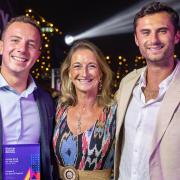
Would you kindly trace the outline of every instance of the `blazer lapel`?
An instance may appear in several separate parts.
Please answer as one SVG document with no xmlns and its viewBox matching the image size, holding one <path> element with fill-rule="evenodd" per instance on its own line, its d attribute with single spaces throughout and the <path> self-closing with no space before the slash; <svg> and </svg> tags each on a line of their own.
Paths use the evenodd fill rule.
<svg viewBox="0 0 180 180">
<path fill-rule="evenodd" d="M 138 69 L 140 70 L 135 70 L 128 75 L 121 81 L 119 89 L 116 96 L 118 104 L 116 126 L 116 132 L 115 152 L 114 173 L 114 179 L 117 179 L 119 175 L 119 167 L 121 150 L 120 146 L 121 146 L 123 136 L 120 132 L 122 128 L 121 128 L 123 123 L 125 114 L 128 106 L 128 104 L 131 98 L 133 90 L 134 87 L 139 78 L 142 71 L 142 69 Z"/>
<path fill-rule="evenodd" d="M 179 85 L 180 79 L 180 69 L 178 69 L 178 71 L 173 82 L 172 83 L 169 87 L 165 95 L 157 117 L 157 122 L 155 130 L 153 137 L 151 151 L 151 157 L 153 153 L 161 140 L 169 125 L 173 116 L 174 112 L 176 108 L 179 104 L 180 94 L 180 83 Z"/>
<path fill-rule="evenodd" d="M 40 117 L 41 126 L 40 141 L 40 145 L 41 153 L 40 151 L 41 157 L 41 168 L 42 180 L 45 176 L 47 179 L 51 179 L 51 177 L 49 175 L 50 171 L 51 172 L 49 164 L 50 166 L 51 162 L 50 164 L 49 153 L 49 148 L 46 147 L 49 146 L 48 138 L 48 126 L 47 121 L 48 123 L 47 116 L 46 103 L 46 99 L 41 99 L 46 97 L 42 97 L 39 90 L 38 89 L 34 92 L 34 96 L 38 106 Z"/>
<path fill-rule="evenodd" d="M 125 84 L 122 84 L 122 90 L 120 86 L 120 88 L 118 93 L 119 93 L 117 97 L 118 103 L 117 119 L 116 136 L 117 138 L 119 135 L 122 124 L 124 120 L 124 116 L 126 112 L 128 104 L 132 95 L 133 89 L 136 83 L 139 78 L 142 71 L 142 69 L 140 70 L 134 70 L 131 75 L 128 79 L 127 81 L 123 82 Z"/>
</svg>

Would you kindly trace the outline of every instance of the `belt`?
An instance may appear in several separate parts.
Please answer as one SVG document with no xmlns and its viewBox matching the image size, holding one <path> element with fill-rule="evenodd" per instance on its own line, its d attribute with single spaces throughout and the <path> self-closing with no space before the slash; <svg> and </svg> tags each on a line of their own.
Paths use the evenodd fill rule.
<svg viewBox="0 0 180 180">
<path fill-rule="evenodd" d="M 111 175 L 111 169 L 95 170 L 78 170 L 76 169 L 72 166 L 66 166 L 64 167 L 59 165 L 58 169 L 59 171 L 59 175 L 62 180 L 109 180 Z"/>
</svg>

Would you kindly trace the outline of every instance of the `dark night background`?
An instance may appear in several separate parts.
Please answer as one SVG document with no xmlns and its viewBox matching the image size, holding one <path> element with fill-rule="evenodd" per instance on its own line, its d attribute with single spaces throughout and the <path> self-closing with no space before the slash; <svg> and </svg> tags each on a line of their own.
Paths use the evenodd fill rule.
<svg viewBox="0 0 180 180">
<path fill-rule="evenodd" d="M 62 35 L 53 34 L 49 43 L 51 52 L 51 56 L 50 60 L 51 64 L 51 68 L 59 68 L 65 57 L 70 47 L 65 44 L 64 39 L 65 35 L 70 34 L 75 35 L 85 31 L 99 24 L 121 12 L 137 5 L 141 2 L 147 3 L 151 0 L 113 0 L 109 1 L 99 0 L 90 0 L 92 1 L 84 0 L 27 0 L 0 0 L 0 9 L 5 7 L 6 11 L 11 15 L 11 17 L 24 14 L 27 9 L 32 9 L 36 16 L 40 16 L 46 19 L 46 21 L 53 23 L 55 27 L 57 27 L 62 31 Z M 88 39 L 97 45 L 101 49 L 105 56 L 109 56 L 110 58 L 109 64 L 114 73 L 114 92 L 118 87 L 119 83 L 122 77 L 135 68 L 141 67 L 145 65 L 145 61 L 141 60 L 136 60 L 137 56 L 140 56 L 139 51 L 134 42 L 133 32 L 128 33 L 97 37 Z M 36 79 L 42 81 L 42 84 L 49 84 L 52 79 L 51 75 L 49 70 L 49 75 L 47 74 L 46 78 L 43 79 L 44 72 L 39 72 L 40 76 Z M 180 47 L 179 43 L 176 47 L 176 54 L 179 58 L 180 54 Z M 177 8 L 177 3 L 180 4 L 179 0 L 166 0 L 175 2 Z M 125 61 L 118 59 L 120 55 L 121 56 L 126 59 Z M 39 67 L 43 64 L 39 63 Z M 36 75 L 36 71 L 35 73 L 32 75 Z M 122 64 L 118 63 L 122 62 Z M 35 68 L 37 68 L 37 64 Z"/>
<path fill-rule="evenodd" d="M 49 21 L 54 23 L 55 25 L 60 27 L 65 35 L 68 34 L 77 34 L 86 30 L 100 23 L 127 8 L 137 3 L 138 1 L 131 0 L 127 1 L 126 0 L 122 1 L 117 0 L 105 1 L 98 0 L 94 1 L 76 0 L 77 1 L 71 0 L 55 0 L 51 1 L 47 0 L 24 0 L 19 3 L 19 8 L 18 13 L 24 12 L 22 9 L 31 8 L 35 11 L 40 15 L 44 17 Z M 132 33 L 125 33 L 127 34 L 105 36 L 88 39 L 97 44 L 102 51 L 103 51 L 105 55 L 112 55 L 116 56 L 120 55 L 134 57 L 138 52 L 136 47 L 134 41 Z M 64 39 L 60 37 L 58 45 L 68 49 L 64 43 Z"/>
<path fill-rule="evenodd" d="M 31 8 L 40 15 L 44 17 L 49 21 L 54 23 L 57 26 L 63 31 L 64 35 L 71 34 L 77 34 L 97 25 L 107 19 L 130 7 L 132 7 L 142 1 L 138 0 L 113 0 L 109 1 L 99 0 L 90 0 L 92 1 L 84 0 L 51 0 L 53 1 L 47 0 L 18 0 L 17 3 L 17 10 L 16 8 L 17 13 L 23 13 L 24 9 Z M 93 42 L 103 51 L 105 55 L 117 56 L 121 55 L 129 59 L 133 59 L 137 55 L 139 55 L 139 52 L 134 42 L 133 33 L 124 33 L 126 34 L 112 35 L 106 36 L 93 38 L 89 39 Z M 69 47 L 65 45 L 64 40 L 61 36 L 60 38 L 56 38 L 56 44 L 60 49 L 63 48 L 68 50 Z M 147 0 L 145 2 L 149 3 Z"/>
<path fill-rule="evenodd" d="M 97 25 L 107 19 L 126 9 L 135 5 L 142 1 L 138 0 L 113 0 L 109 1 L 99 0 L 90 0 L 92 1 L 84 0 L 39 0 L 6 0 L 12 7 L 12 11 L 14 12 L 14 16 L 22 14 L 25 12 L 25 9 L 31 8 L 38 14 L 54 24 L 61 29 L 64 35 L 69 34 L 77 34 Z M 132 58 L 137 55 L 139 51 L 135 45 L 133 35 L 132 33 L 124 33 L 126 34 L 112 35 L 107 36 L 92 38 L 88 40 L 90 40 L 98 45 L 105 55 L 111 55 L 116 56 L 120 55 L 124 56 L 128 58 Z M 65 45 L 64 40 L 61 36 L 56 38 L 56 43 L 59 48 L 63 48 L 68 49 L 69 47 Z"/>
</svg>

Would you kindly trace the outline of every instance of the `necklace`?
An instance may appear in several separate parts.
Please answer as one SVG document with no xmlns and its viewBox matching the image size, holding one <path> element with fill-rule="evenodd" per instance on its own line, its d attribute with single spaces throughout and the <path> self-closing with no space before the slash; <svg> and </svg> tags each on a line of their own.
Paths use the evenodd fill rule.
<svg viewBox="0 0 180 180">
<path fill-rule="evenodd" d="M 77 120 L 77 134 L 81 134 L 82 130 L 81 127 L 82 124 L 81 119 L 81 114 L 83 114 L 85 112 L 86 108 L 84 107 L 83 106 L 81 113 L 80 112 L 79 117 Z"/>
<path fill-rule="evenodd" d="M 81 118 L 78 118 L 77 121 L 77 134 L 81 134 Z"/>
</svg>

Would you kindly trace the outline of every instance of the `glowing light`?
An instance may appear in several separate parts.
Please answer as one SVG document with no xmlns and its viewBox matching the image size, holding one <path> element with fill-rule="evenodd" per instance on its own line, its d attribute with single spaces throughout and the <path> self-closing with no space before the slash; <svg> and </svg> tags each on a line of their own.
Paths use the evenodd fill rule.
<svg viewBox="0 0 180 180">
<path fill-rule="evenodd" d="M 121 34 L 125 33 L 129 33 L 133 31 L 133 20 L 135 15 L 142 7 L 143 6 L 147 4 L 147 2 L 148 1 L 144 0 L 129 8 L 123 11 L 101 23 L 81 33 L 74 36 L 74 41 L 80 39 L 92 38 L 97 37 L 109 35 Z M 175 9 L 175 10 L 180 11 L 180 3 L 175 0 L 160 0 L 167 3 Z"/>
<path fill-rule="evenodd" d="M 55 30 L 52 28 L 48 31 L 53 32 Z"/>
<path fill-rule="evenodd" d="M 49 35 L 53 36 L 52 35 L 53 32 L 53 34 L 55 33 L 60 34 L 59 31 L 60 30 L 56 27 L 54 27 L 53 23 L 47 22 L 44 18 L 40 16 L 36 13 L 30 9 L 31 10 L 27 9 L 26 12 L 26 16 L 29 16 L 36 21 L 36 22 L 41 28 L 43 40 L 43 46 L 45 47 L 44 50 L 42 48 L 42 54 L 41 58 L 36 61 L 37 63 L 33 68 L 32 72 L 33 76 L 37 79 L 41 78 L 42 79 L 46 78 L 50 78 L 50 73 L 51 65 L 50 61 L 51 57 L 50 56 L 51 52 L 49 46 L 50 46 L 50 42 Z"/>
<path fill-rule="evenodd" d="M 55 28 L 55 31 L 58 32 L 60 30 L 57 28 Z"/>
<path fill-rule="evenodd" d="M 48 32 L 46 33 L 50 32 L 53 32 L 54 31 L 53 27 L 42 27 L 41 30 L 43 32 Z"/>
<path fill-rule="evenodd" d="M 66 35 L 65 38 L 65 43 L 68 45 L 70 45 L 74 42 L 75 38 L 74 37 L 70 35 Z"/>
</svg>

